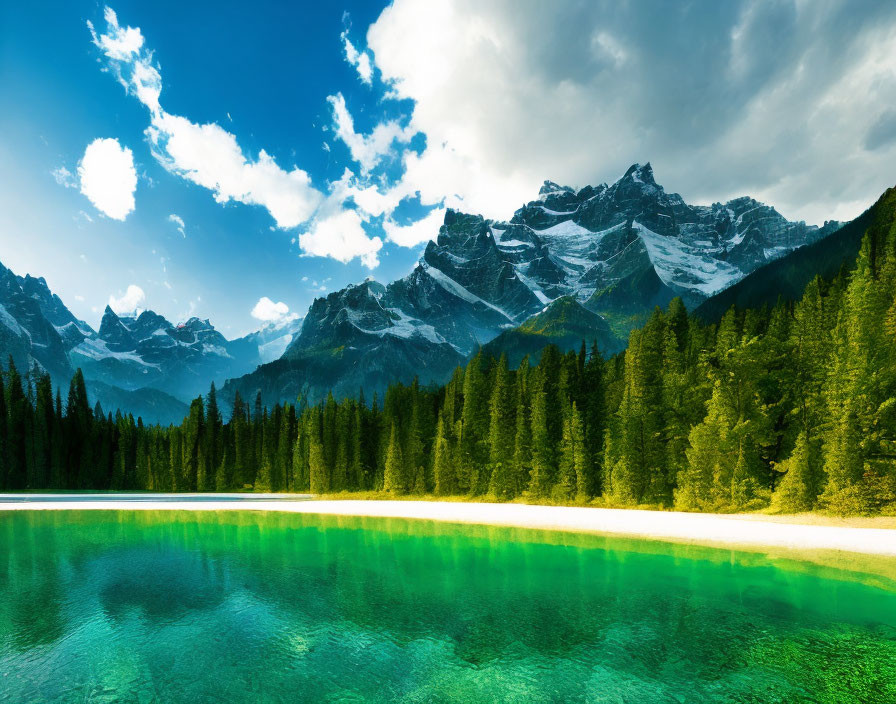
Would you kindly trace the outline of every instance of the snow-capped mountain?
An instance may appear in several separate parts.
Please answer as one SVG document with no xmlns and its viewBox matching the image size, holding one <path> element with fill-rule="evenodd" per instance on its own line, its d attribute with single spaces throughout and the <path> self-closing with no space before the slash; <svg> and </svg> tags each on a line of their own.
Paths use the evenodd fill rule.
<svg viewBox="0 0 896 704">
<path fill-rule="evenodd" d="M 67 350 L 92 331 L 88 325 L 74 317 L 58 297 L 51 293 L 44 279 L 27 276 L 21 278 L 0 264 L 0 349 L 3 355 L 2 364 L 6 365 L 10 355 L 20 369 L 26 370 L 36 365 L 50 372 L 56 378 L 69 378 L 73 371 L 67 356 Z"/>
<path fill-rule="evenodd" d="M 837 222 L 821 228 L 787 220 L 771 207 L 746 197 L 707 206 L 693 206 L 656 183 L 650 164 L 632 165 L 616 183 L 574 189 L 546 181 L 537 198 L 519 209 L 509 221 L 495 221 L 449 209 L 435 240 L 430 242 L 411 274 L 386 286 L 370 281 L 338 291 L 312 303 L 301 331 L 279 361 L 227 386 L 249 396 L 261 388 L 267 401 L 290 398 L 303 391 L 314 401 L 329 389 L 349 395 L 360 386 L 377 391 L 393 380 L 408 380 L 417 374 L 422 381 L 443 379 L 457 361 L 467 357 L 502 332 L 517 327 L 563 296 L 604 317 L 617 339 L 608 339 L 603 325 L 593 334 L 609 350 L 619 345 L 656 305 L 663 305 L 678 295 L 690 306 L 731 285 L 760 266 L 837 229 Z M 388 352 L 401 348 L 408 365 L 390 364 L 393 379 L 386 378 L 382 365 L 364 366 L 355 358 L 377 360 Z M 340 376 L 331 368 L 336 351 L 343 365 Z"/>
<path fill-rule="evenodd" d="M 268 323 L 260 329 L 239 339 L 251 348 L 257 349 L 258 363 L 266 363 L 279 359 L 300 331 L 305 317 L 297 314 L 291 314 L 281 319 Z"/>
<path fill-rule="evenodd" d="M 207 391 L 211 382 L 223 383 L 226 378 L 247 373 L 260 364 L 279 358 L 301 328 L 302 318 L 294 315 L 270 324 L 255 332 L 234 340 L 227 340 L 208 321 L 197 318 L 175 325 L 153 311 L 144 311 L 138 316 L 118 316 L 107 306 L 98 331 L 74 316 L 59 297 L 50 290 L 45 280 L 27 275 L 21 278 L 0 264 L 0 353 L 4 367 L 10 355 L 23 372 L 36 365 L 50 374 L 63 393 L 75 369 L 82 368 L 92 400 L 100 400 L 107 411 L 116 408 L 142 414 L 147 421 L 179 421 L 186 409 L 184 403 Z"/>
<path fill-rule="evenodd" d="M 578 191 L 546 181 L 537 199 L 517 211 L 508 223 L 491 223 L 498 249 L 512 259 L 519 275 L 540 298 L 552 299 L 569 294 L 595 312 L 620 313 L 629 323 L 616 325 L 622 336 L 655 304 L 662 304 L 679 295 L 690 307 L 743 278 L 746 274 L 796 248 L 815 241 L 838 228 L 838 223 L 828 223 L 822 228 L 785 220 L 775 209 L 747 197 L 708 206 L 689 206 L 677 193 L 668 193 L 655 182 L 651 165 L 634 165 L 613 185 L 588 186 Z"/>
<path fill-rule="evenodd" d="M 208 391 L 211 381 L 222 383 L 226 378 L 247 373 L 263 362 L 277 358 L 292 340 L 298 319 L 292 318 L 238 339 L 228 341 L 208 320 L 195 317 L 175 325 L 153 311 L 143 311 L 137 316 L 119 316 L 107 305 L 98 333 L 88 335 L 68 352 L 73 367 L 81 367 L 87 380 L 95 379 L 124 389 L 151 388 L 162 390 L 181 400 L 187 401 Z"/>
<path fill-rule="evenodd" d="M 640 324 L 653 308 L 678 295 L 691 307 L 727 288 L 762 265 L 836 230 L 837 222 L 820 228 L 786 220 L 773 208 L 746 197 L 707 206 L 693 206 L 656 184 L 651 166 L 635 164 L 613 185 L 586 186 L 578 191 L 546 181 L 537 198 L 516 211 L 508 221 L 494 221 L 448 209 L 443 224 L 410 274 L 385 286 L 370 279 L 315 300 L 305 318 L 289 317 L 236 340 L 227 340 L 206 320 L 193 318 L 176 326 L 151 310 L 134 317 L 119 316 L 107 307 L 98 332 L 74 316 L 41 278 L 19 277 L 0 265 L 0 352 L 25 368 L 37 363 L 64 384 L 78 366 L 89 381 L 130 392 L 152 388 L 186 402 L 207 390 L 210 383 L 228 380 L 227 394 L 238 390 L 248 399 L 261 389 L 267 403 L 304 396 L 317 401 L 330 390 L 342 396 L 383 390 L 390 383 L 419 376 L 422 382 L 442 381 L 454 367 L 503 332 L 519 329 L 520 335 L 502 337 L 501 349 L 534 351 L 539 333 L 545 342 L 588 336 L 608 352 L 622 347 L 630 329 Z M 522 324 L 544 312 L 531 326 Z"/>
</svg>

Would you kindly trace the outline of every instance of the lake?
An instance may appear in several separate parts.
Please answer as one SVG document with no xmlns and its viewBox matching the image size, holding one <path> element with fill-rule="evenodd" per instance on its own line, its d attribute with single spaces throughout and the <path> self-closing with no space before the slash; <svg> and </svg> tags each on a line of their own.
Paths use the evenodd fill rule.
<svg viewBox="0 0 896 704">
<path fill-rule="evenodd" d="M 0 701 L 19 702 L 239 702 L 243 701 L 572 702 L 896 702 L 896 585 L 890 579 L 752 553 L 621 538 L 391 519 L 347 518 L 278 512 L 100 511 L 21 511 L 0 513 Z"/>
</svg>

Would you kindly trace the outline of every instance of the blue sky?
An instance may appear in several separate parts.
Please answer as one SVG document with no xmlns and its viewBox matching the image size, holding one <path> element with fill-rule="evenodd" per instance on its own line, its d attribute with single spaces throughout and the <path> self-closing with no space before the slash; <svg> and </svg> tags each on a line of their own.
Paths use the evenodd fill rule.
<svg viewBox="0 0 896 704">
<path fill-rule="evenodd" d="M 630 163 L 652 161 L 659 182 L 693 202 L 709 202 L 747 194 L 773 204 L 787 217 L 815 222 L 854 217 L 895 181 L 896 111 L 896 6 L 885 1 L 669 3 L 405 2 L 392 3 L 112 3 L 2 3 L 0 17 L 0 261 L 15 272 L 42 275 L 75 313 L 95 326 L 110 299 L 120 311 L 151 307 L 176 322 L 192 315 L 207 317 L 230 338 L 285 313 L 303 313 L 314 297 L 372 275 L 385 283 L 410 271 L 447 205 L 506 219 L 548 178 L 575 186 L 616 179 Z"/>
</svg>

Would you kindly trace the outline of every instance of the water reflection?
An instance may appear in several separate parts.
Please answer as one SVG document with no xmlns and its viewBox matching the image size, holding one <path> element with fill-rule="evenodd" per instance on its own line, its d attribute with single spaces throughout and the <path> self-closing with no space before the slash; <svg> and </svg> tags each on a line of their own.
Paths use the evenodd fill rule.
<svg viewBox="0 0 896 704">
<path fill-rule="evenodd" d="M 812 568 L 802 572 L 780 568 L 773 560 L 719 550 L 587 536 L 383 519 L 244 512 L 20 512 L 0 515 L 0 669 L 12 686 L 2 700 L 53 699 L 118 697 L 192 701 L 266 699 L 313 701 L 344 697 L 367 700 L 546 701 L 724 701 L 777 691 L 783 700 L 844 675 L 825 665 L 824 652 L 847 645 L 859 652 L 841 664 L 854 691 L 857 676 L 873 697 L 888 694 L 886 678 L 896 681 L 896 594 Z M 866 658 L 867 666 L 856 676 L 855 657 Z"/>
</svg>

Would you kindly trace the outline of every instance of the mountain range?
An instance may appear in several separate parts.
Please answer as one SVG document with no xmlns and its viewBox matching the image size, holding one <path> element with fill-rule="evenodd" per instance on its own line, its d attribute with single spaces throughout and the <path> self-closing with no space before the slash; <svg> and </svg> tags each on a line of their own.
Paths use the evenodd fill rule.
<svg viewBox="0 0 896 704">
<path fill-rule="evenodd" d="M 788 221 L 773 208 L 746 197 L 709 205 L 691 205 L 656 183 L 651 165 L 634 164 L 615 183 L 574 189 L 546 180 L 536 199 L 520 207 L 508 221 L 498 221 L 448 208 L 442 225 L 409 275 L 385 285 L 370 279 L 315 299 L 304 318 L 293 317 L 234 340 L 228 340 L 209 322 L 195 317 L 176 325 L 150 310 L 125 317 L 106 307 L 98 332 L 73 315 L 42 278 L 17 276 L 0 264 L 0 352 L 24 368 L 36 363 L 64 384 L 77 367 L 82 368 L 93 400 L 140 414 L 148 421 L 172 422 L 180 420 L 190 399 L 224 381 L 223 397 L 261 395 L 266 404 L 303 397 L 314 403 L 331 391 L 338 397 L 380 392 L 394 381 L 442 382 L 480 347 L 517 365 L 524 355 L 537 356 L 549 342 L 571 350 L 586 340 L 608 354 L 624 349 L 629 331 L 642 323 L 654 308 L 680 296 L 687 306 L 714 315 L 718 308 L 756 297 L 764 273 L 810 257 L 806 272 L 821 266 L 814 259 L 842 259 L 858 248 L 856 232 L 864 231 L 861 219 L 842 228 L 834 221 L 819 227 Z"/>
<path fill-rule="evenodd" d="M 279 357 L 301 325 L 301 319 L 294 317 L 265 327 L 244 337 L 229 342 L 206 320 L 192 318 L 176 326 L 152 311 L 143 311 L 137 316 L 119 316 L 107 305 L 98 331 L 73 315 L 58 296 L 51 291 L 43 278 L 16 275 L 0 264 L 0 352 L 5 360 L 10 356 L 22 371 L 37 366 L 49 373 L 57 385 L 66 386 L 77 367 L 83 370 L 92 402 L 98 401 L 108 410 L 119 408 L 141 415 L 148 422 L 180 422 L 192 397 L 207 392 L 212 381 L 222 384 L 227 378 L 244 374 L 259 365 Z"/>
<path fill-rule="evenodd" d="M 691 308 L 762 266 L 802 246 L 821 240 L 840 226 L 834 221 L 819 227 L 788 221 L 771 207 L 746 197 L 707 206 L 693 206 L 656 183 L 650 163 L 632 165 L 618 182 L 575 190 L 546 180 L 535 200 L 518 209 L 509 221 L 495 221 L 449 209 L 438 232 L 410 274 L 385 286 L 371 281 L 344 288 L 312 303 L 301 331 L 281 359 L 227 383 L 224 392 L 250 398 L 260 391 L 266 403 L 293 399 L 300 394 L 315 402 L 331 390 L 337 398 L 364 390 L 381 392 L 390 380 L 444 381 L 454 367 L 485 344 L 495 355 L 506 351 L 511 362 L 550 343 L 578 347 L 584 337 L 608 354 L 624 348 L 629 330 L 641 324 L 656 305 L 664 305 L 677 295 Z"/>
</svg>

